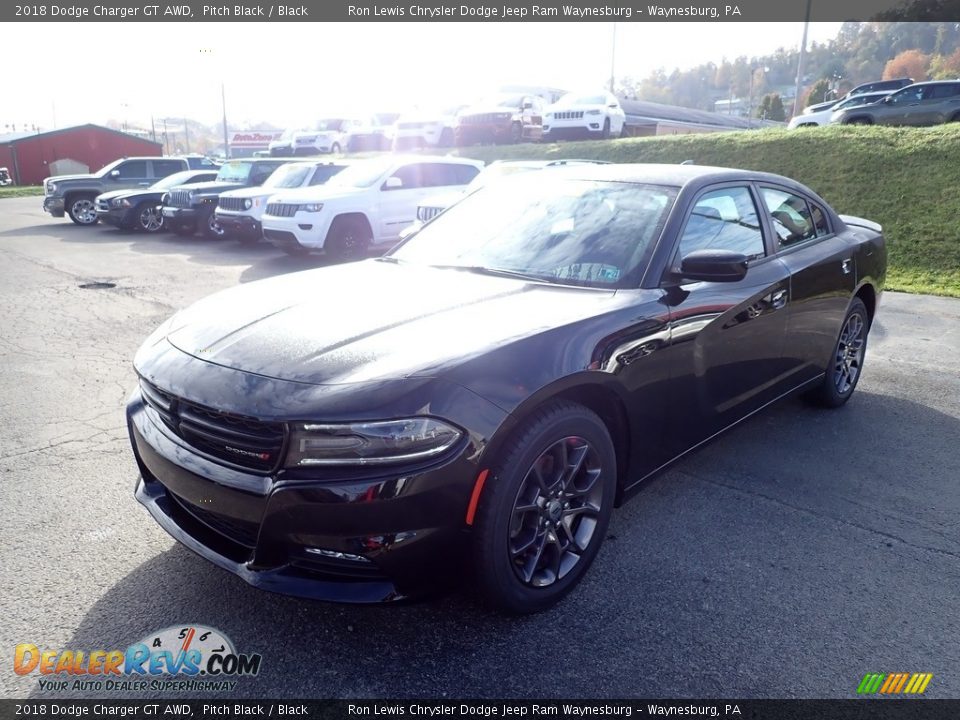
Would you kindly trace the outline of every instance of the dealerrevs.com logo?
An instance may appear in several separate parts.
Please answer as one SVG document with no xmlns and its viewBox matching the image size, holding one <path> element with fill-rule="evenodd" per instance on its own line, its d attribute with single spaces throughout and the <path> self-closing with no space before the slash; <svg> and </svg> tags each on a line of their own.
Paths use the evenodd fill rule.
<svg viewBox="0 0 960 720">
<path fill-rule="evenodd" d="M 237 677 L 258 675 L 262 659 L 260 654 L 238 653 L 232 641 L 219 630 L 199 625 L 170 626 L 147 636 L 123 650 L 82 649 L 42 650 L 36 645 L 28 643 L 19 644 L 15 647 L 13 669 L 19 675 L 39 674 L 38 686 L 41 691 L 121 691 L 230 691 L 236 687 Z"/>
</svg>

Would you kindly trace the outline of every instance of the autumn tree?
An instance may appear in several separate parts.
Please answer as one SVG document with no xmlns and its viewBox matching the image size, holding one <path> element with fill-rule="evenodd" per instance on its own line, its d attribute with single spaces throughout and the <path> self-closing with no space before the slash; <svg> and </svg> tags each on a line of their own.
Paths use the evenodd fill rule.
<svg viewBox="0 0 960 720">
<path fill-rule="evenodd" d="M 932 57 L 916 49 L 902 51 L 887 63 L 884 69 L 882 78 L 885 80 L 906 77 L 912 78 L 916 81 L 926 80 Z"/>
<path fill-rule="evenodd" d="M 781 96 L 777 93 L 771 93 L 764 96 L 758 109 L 757 116 L 768 120 L 781 121 L 785 121 L 785 111 Z"/>
<path fill-rule="evenodd" d="M 942 55 L 936 55 L 932 58 L 929 70 L 930 79 L 952 79 L 960 77 L 960 47 L 951 54 L 946 56 Z"/>
</svg>

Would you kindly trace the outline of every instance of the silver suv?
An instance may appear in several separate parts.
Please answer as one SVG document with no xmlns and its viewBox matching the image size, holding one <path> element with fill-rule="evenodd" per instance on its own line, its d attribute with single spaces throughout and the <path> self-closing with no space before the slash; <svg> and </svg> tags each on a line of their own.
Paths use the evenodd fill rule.
<svg viewBox="0 0 960 720">
<path fill-rule="evenodd" d="M 889 95 L 879 102 L 871 105 L 857 105 L 837 111 L 830 118 L 830 123 L 853 124 L 873 124 L 919 126 L 925 126 L 960 120 L 960 80 L 954 81 L 932 81 L 913 84 Z"/>
</svg>

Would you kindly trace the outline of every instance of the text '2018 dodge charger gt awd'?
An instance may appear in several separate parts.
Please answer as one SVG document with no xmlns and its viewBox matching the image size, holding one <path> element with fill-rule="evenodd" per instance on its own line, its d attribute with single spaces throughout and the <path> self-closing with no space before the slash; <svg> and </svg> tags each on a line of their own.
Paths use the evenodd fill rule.
<svg viewBox="0 0 960 720">
<path fill-rule="evenodd" d="M 140 383 L 127 405 L 128 425 L 141 476 L 135 493 L 159 524 L 187 547 L 260 588 L 321 599 L 374 602 L 416 595 L 471 568 L 488 600 L 506 612 L 531 612 L 553 605 L 581 579 L 601 546 L 612 510 L 656 470 L 784 395 L 802 390 L 822 405 L 837 407 L 850 399 L 862 371 L 867 336 L 884 284 L 887 251 L 879 225 L 836 213 L 812 190 L 777 175 L 691 166 L 580 166 L 506 179 L 465 198 L 381 258 L 318 269 L 249 284 L 213 295 L 172 317 L 145 342 L 134 360 Z"/>
</svg>

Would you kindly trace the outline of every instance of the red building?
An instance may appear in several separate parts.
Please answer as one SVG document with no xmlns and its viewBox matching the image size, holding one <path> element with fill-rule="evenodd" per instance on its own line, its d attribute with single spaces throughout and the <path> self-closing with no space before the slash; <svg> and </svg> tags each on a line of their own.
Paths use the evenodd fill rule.
<svg viewBox="0 0 960 720">
<path fill-rule="evenodd" d="M 40 185 L 45 178 L 53 175 L 94 172 L 111 162 L 123 157 L 140 156 L 162 156 L 162 144 L 94 124 L 87 124 L 43 133 L 0 138 L 0 167 L 7 167 L 17 185 Z"/>
</svg>

